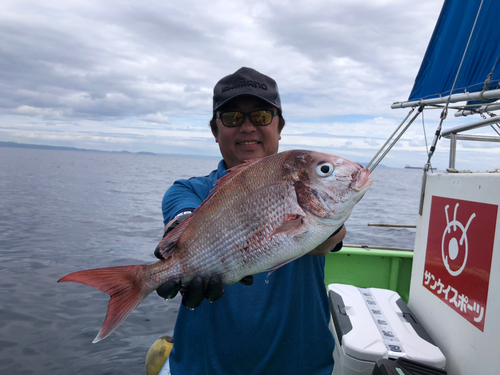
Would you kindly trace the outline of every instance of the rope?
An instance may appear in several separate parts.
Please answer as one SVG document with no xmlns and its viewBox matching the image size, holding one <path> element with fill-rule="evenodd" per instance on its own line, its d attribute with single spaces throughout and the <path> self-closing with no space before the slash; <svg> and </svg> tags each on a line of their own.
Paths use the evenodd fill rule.
<svg viewBox="0 0 500 375">
<path fill-rule="evenodd" d="M 424 167 L 422 182 L 421 195 L 420 200 L 419 211 L 419 215 L 422 215 L 423 209 L 423 204 L 425 193 L 426 180 L 428 172 L 431 166 L 430 161 L 435 151 L 437 143 L 441 135 L 440 135 L 443 123 L 446 118 L 448 113 L 448 109 L 453 91 L 455 87 L 457 81 L 462 68 L 463 63 L 467 54 L 468 49 L 483 5 L 484 0 L 482 0 L 479 8 L 465 49 L 457 72 L 449 95 L 440 117 L 442 118 L 436 130 L 435 134 L 430 150 L 428 154 L 428 158 L 427 162 Z"/>
<path fill-rule="evenodd" d="M 483 95 L 485 91 L 487 91 L 490 83 L 498 62 L 500 58 L 500 53 L 496 60 L 491 71 L 488 75 L 484 83 L 483 89 L 482 90 L 480 94 L 480 99 L 483 101 L 487 101 L 487 99 L 484 99 Z"/>
<path fill-rule="evenodd" d="M 453 91 L 455 87 L 457 81 L 470 44 L 481 10 L 483 5 L 484 0 L 482 0 L 480 5 L 471 31 L 469 37 L 465 50 L 456 75 L 446 103 L 441 114 L 441 120 L 435 133 L 434 139 L 430 149 L 430 153 L 428 153 L 428 160 L 424 169 L 424 174 L 428 171 L 430 167 L 430 161 L 434 153 L 436 148 L 437 142 L 439 140 L 443 122 L 446 118 L 448 113 L 448 109 Z"/>
<path fill-rule="evenodd" d="M 426 148 L 426 153 L 428 154 L 429 150 L 428 152 L 428 147 L 426 133 L 425 124 L 424 113 L 422 113 L 422 125 L 423 129 L 424 137 Z"/>
<path fill-rule="evenodd" d="M 422 126 L 423 128 L 424 138 L 426 149 L 426 154 L 429 155 L 429 151 L 428 146 L 426 132 L 425 125 L 424 112 L 422 112 Z M 433 172 L 432 165 L 430 169 L 432 173 Z"/>
<path fill-rule="evenodd" d="M 500 57 L 500 53 L 499 56 L 498 56 L 496 61 L 492 69 L 492 73 L 491 71 L 492 74 L 496 68 L 498 61 L 499 63 Z"/>
<path fill-rule="evenodd" d="M 458 78 L 465 58 L 467 54 L 468 49 L 478 20 L 483 4 L 484 0 L 481 0 L 481 3 L 476 16 L 467 44 L 458 70 L 451 90 L 450 93 L 447 104 L 448 104 L 453 91 Z"/>
</svg>

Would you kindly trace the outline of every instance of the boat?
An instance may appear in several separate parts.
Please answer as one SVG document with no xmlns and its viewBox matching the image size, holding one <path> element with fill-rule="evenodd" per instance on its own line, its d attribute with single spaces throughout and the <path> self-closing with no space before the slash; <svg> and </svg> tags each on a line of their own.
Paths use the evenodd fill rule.
<svg viewBox="0 0 500 375">
<path fill-rule="evenodd" d="M 413 167 L 408 164 L 406 164 L 405 167 L 405 169 L 415 169 L 422 170 L 425 168 L 423 167 Z M 429 170 L 430 170 L 434 171 L 438 169 L 434 167 L 430 167 Z"/>
<path fill-rule="evenodd" d="M 500 168 L 475 172 L 461 169 L 457 162 L 457 142 L 465 141 L 500 143 L 500 128 L 494 112 L 500 110 L 500 2 L 496 0 L 445 0 L 438 20 L 408 100 L 392 103 L 392 109 L 411 109 L 395 132 L 367 166 L 371 171 L 375 168 L 413 122 L 423 112 L 440 113 L 440 120 L 422 172 L 422 183 L 414 249 L 382 249 L 350 245 L 326 257 L 325 283 L 329 294 L 336 345 L 334 375 L 361 374 L 447 374 L 456 375 L 477 374 L 500 375 L 500 324 L 497 320 L 500 312 Z M 433 153 L 446 138 L 450 142 L 449 165 L 445 172 L 430 173 Z M 456 117 L 482 117 L 466 124 L 447 128 L 447 115 L 453 106 Z M 387 310 L 386 319 L 378 319 L 370 306 L 377 301 Z M 382 291 L 394 292 L 406 303 L 389 303 Z M 405 361 L 426 369 L 413 372 L 403 371 Z M 405 338 L 394 345 L 394 336 L 387 338 L 396 331 Z M 434 360 L 420 360 L 426 350 L 434 356 Z M 482 132 L 490 131 L 491 135 L 475 135 L 470 132 L 481 128 Z M 398 368 L 392 372 L 381 372 L 379 366 Z M 399 330 L 387 330 L 381 323 L 390 323 Z M 379 329 L 370 330 L 374 323 Z"/>
</svg>

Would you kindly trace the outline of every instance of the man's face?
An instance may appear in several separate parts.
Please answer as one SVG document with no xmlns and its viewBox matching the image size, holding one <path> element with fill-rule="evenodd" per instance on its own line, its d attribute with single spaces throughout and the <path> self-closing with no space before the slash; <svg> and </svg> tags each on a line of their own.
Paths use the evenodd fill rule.
<svg viewBox="0 0 500 375">
<path fill-rule="evenodd" d="M 217 119 L 216 122 L 218 132 L 214 136 L 228 168 L 235 166 L 242 163 L 246 160 L 254 158 L 259 158 L 277 153 L 281 137 L 278 128 L 279 120 L 279 116 L 274 116 L 272 122 L 266 126 L 255 126 L 250 120 L 247 115 L 242 124 L 236 127 L 227 127 L 222 124 L 221 119 Z M 256 110 L 265 109 L 276 110 L 276 108 L 265 102 L 255 97 L 249 96 L 244 96 L 233 99 L 216 112 L 237 111 L 248 113 Z"/>
</svg>

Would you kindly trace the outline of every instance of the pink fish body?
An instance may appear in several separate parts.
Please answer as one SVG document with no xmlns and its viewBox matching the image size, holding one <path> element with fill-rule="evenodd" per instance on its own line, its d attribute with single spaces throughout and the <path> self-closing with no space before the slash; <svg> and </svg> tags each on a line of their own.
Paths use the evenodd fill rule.
<svg viewBox="0 0 500 375">
<path fill-rule="evenodd" d="M 166 259 L 149 265 L 129 266 L 98 269 L 75 272 L 64 277 L 58 281 L 74 281 L 95 287 L 106 292 L 111 296 L 105 321 L 94 343 L 108 336 L 142 301 L 149 294 L 169 279 L 180 279 L 185 286 L 196 276 L 201 276 L 207 281 L 213 275 L 219 275 L 225 285 L 234 284 L 246 276 L 273 270 L 311 251 L 324 241 L 347 220 L 355 204 L 361 199 L 372 183 L 368 170 L 353 162 L 331 155 L 311 151 L 293 150 L 250 161 L 231 169 L 229 173 L 218 181 L 210 196 L 185 220 L 167 235 L 157 246 Z"/>
</svg>

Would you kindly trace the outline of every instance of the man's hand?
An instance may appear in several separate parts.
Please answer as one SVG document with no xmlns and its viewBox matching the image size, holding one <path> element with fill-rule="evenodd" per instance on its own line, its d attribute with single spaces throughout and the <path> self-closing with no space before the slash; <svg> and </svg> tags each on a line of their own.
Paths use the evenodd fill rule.
<svg viewBox="0 0 500 375">
<path fill-rule="evenodd" d="M 202 276 L 195 276 L 187 286 L 183 286 L 180 280 L 171 279 L 164 283 L 157 289 L 157 293 L 163 298 L 168 299 L 174 298 L 180 290 L 182 297 L 182 304 L 188 308 L 193 309 L 201 305 L 204 298 L 211 302 L 215 301 L 221 298 L 225 291 L 220 275 L 214 275 L 209 278 L 208 283 L 205 284 Z M 240 280 L 241 283 L 245 285 L 252 285 L 254 281 L 253 276 L 249 275 Z"/>
<path fill-rule="evenodd" d="M 193 309 L 201 305 L 204 298 L 212 302 L 221 298 L 225 291 L 220 275 L 214 275 L 209 278 L 208 283 L 205 284 L 202 276 L 195 276 L 187 286 L 182 286 L 181 280 L 170 279 L 159 287 L 157 290 L 158 295 L 165 299 L 171 299 L 175 297 L 180 290 L 182 297 L 182 304 L 188 308 Z M 167 224 L 163 237 L 164 237 L 192 213 L 185 213 L 175 218 Z M 254 281 L 253 276 L 250 275 L 243 278 L 240 282 L 245 285 L 252 285 Z M 159 251 L 155 251 L 155 256 L 159 259 L 164 259 Z"/>
<path fill-rule="evenodd" d="M 335 231 L 329 238 L 310 252 L 307 254 L 318 256 L 326 256 L 330 252 L 334 252 L 338 251 L 342 248 L 343 244 L 343 240 L 346 234 L 346 230 L 344 225 L 343 225 Z"/>
</svg>

